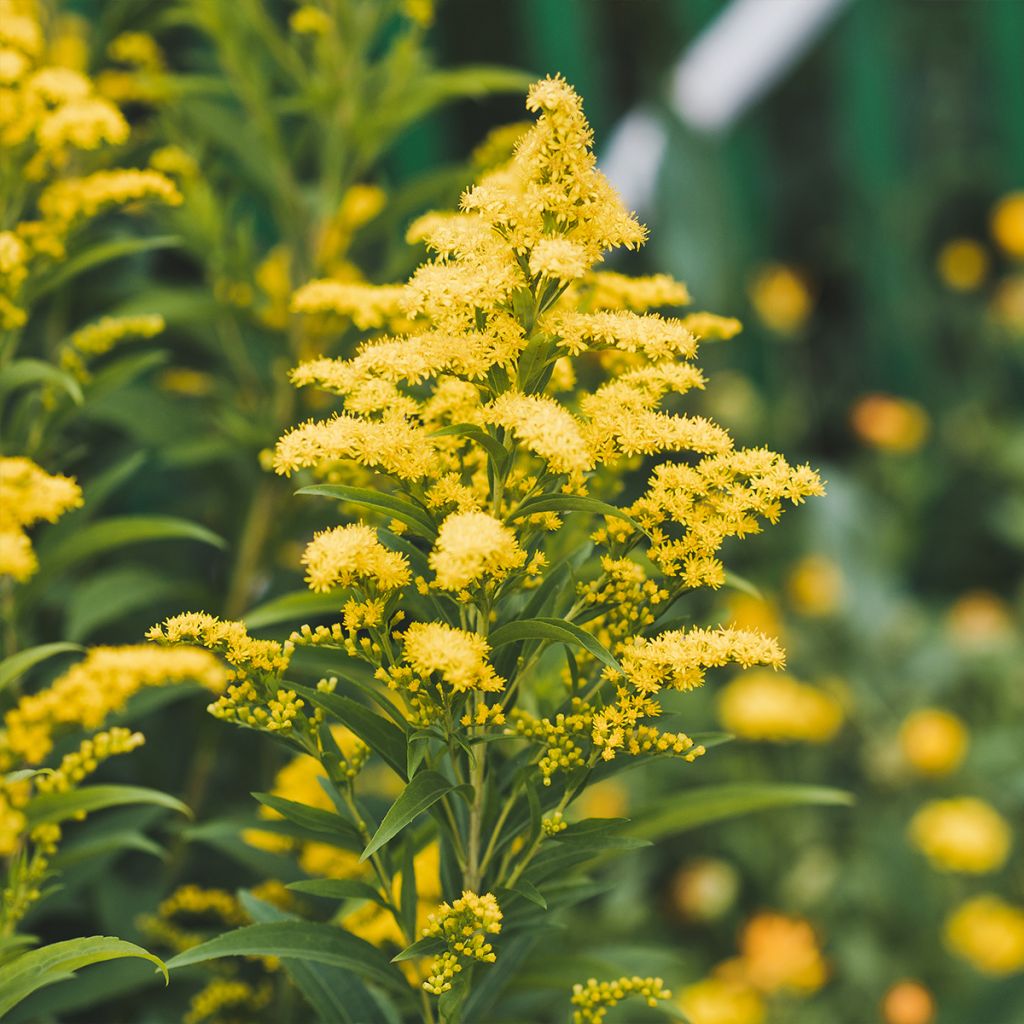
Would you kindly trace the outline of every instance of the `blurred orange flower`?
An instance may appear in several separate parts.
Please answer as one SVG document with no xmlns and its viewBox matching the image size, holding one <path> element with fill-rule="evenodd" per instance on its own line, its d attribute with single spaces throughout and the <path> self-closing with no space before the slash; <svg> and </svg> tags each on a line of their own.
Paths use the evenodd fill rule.
<svg viewBox="0 0 1024 1024">
<path fill-rule="evenodd" d="M 930 425 L 928 414 L 920 404 L 911 400 L 884 394 L 867 394 L 857 401 L 851 412 L 851 424 L 854 431 L 861 440 L 874 447 L 897 453 L 910 453 L 920 448 L 929 433 Z"/>
</svg>

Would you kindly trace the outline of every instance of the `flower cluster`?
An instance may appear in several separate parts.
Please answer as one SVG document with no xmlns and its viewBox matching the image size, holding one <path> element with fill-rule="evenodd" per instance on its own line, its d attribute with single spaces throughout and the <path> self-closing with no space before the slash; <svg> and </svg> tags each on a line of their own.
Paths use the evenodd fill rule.
<svg viewBox="0 0 1024 1024">
<path fill-rule="evenodd" d="M 485 936 L 497 934 L 501 931 L 502 912 L 494 895 L 490 893 L 480 895 L 464 890 L 461 897 L 450 903 L 442 903 L 435 914 L 431 914 L 422 932 L 423 938 L 439 938 L 446 944 L 447 949 L 435 958 L 422 988 L 438 996 L 452 987 L 452 979 L 463 970 L 463 961 L 494 962 L 496 958 L 491 944 Z"/>
<path fill-rule="evenodd" d="M 982 874 L 998 870 L 1005 862 L 1009 854 L 1012 835 L 1009 825 L 997 811 L 984 801 L 970 796 L 929 802 L 917 811 L 910 823 L 909 832 L 912 841 L 938 870 L 975 874 Z"/>
<path fill-rule="evenodd" d="M 642 998 L 650 1007 L 656 1007 L 659 1001 L 671 998 L 671 992 L 665 988 L 662 978 L 632 976 L 624 977 L 611 981 L 599 981 L 591 978 L 584 984 L 574 985 L 571 1002 L 575 1008 L 572 1018 L 573 1024 L 600 1024 L 609 1009 L 630 996 Z"/>
<path fill-rule="evenodd" d="M 787 674 L 753 671 L 732 681 L 720 691 L 718 698 L 718 714 L 723 728 L 745 739 L 776 742 L 826 743 L 835 735 L 843 720 L 843 711 L 839 702 L 826 691 L 799 682 Z"/>
<path fill-rule="evenodd" d="M 22 583 L 38 570 L 38 562 L 26 529 L 38 521 L 54 522 L 67 511 L 82 505 L 81 491 L 75 479 L 61 475 L 50 475 L 30 459 L 22 457 L 0 458 L 0 572 L 0 576 L 7 575 Z"/>
</svg>

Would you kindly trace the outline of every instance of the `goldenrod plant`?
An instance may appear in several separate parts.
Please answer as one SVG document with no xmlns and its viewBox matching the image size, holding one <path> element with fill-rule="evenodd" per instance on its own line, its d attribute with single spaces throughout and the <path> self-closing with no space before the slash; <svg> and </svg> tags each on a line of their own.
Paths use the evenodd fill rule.
<svg viewBox="0 0 1024 1024">
<path fill-rule="evenodd" d="M 436 194 L 456 188 L 450 170 L 425 181 L 391 182 L 382 164 L 403 133 L 436 108 L 459 99 L 526 88 L 525 74 L 489 65 L 437 68 L 425 40 L 434 16 L 432 0 L 338 0 L 277 4 L 264 0 L 183 0 L 172 5 L 127 7 L 107 51 L 123 70 L 100 84 L 133 103 L 140 123 L 138 159 L 172 178 L 186 201 L 163 211 L 167 228 L 183 242 L 178 257 L 187 262 L 150 286 L 182 340 L 180 361 L 156 379 L 164 399 L 180 410 L 161 442 L 162 459 L 187 489 L 200 479 L 217 529 L 229 542 L 228 559 L 213 581 L 211 603 L 232 619 L 250 613 L 283 574 L 282 550 L 302 536 L 282 514 L 289 490 L 266 466 L 266 454 L 282 430 L 307 410 L 285 376 L 289 367 L 315 353 L 350 354 L 357 334 L 291 307 L 295 287 L 314 276 L 357 283 L 389 270 L 402 220 Z M 176 56 L 189 47 L 190 66 L 177 68 L 160 47 L 166 38 Z M 128 307 L 141 310 L 139 296 Z"/>
<path fill-rule="evenodd" d="M 169 962 L 174 969 L 234 956 L 277 957 L 322 1020 L 493 1021 L 548 1013 L 516 976 L 556 914 L 595 892 L 584 867 L 673 831 L 772 804 L 842 800 L 833 790 L 744 786 L 686 792 L 688 767 L 722 738 L 688 733 L 683 696 L 724 665 L 783 667 L 778 641 L 756 630 L 697 621 L 696 592 L 730 583 L 721 549 L 824 489 L 816 472 L 763 448 L 738 448 L 720 425 L 680 410 L 684 395 L 707 384 L 694 361 L 701 342 L 730 337 L 739 323 L 704 311 L 669 317 L 653 310 L 689 303 L 686 287 L 666 275 L 637 278 L 596 268 L 611 250 L 639 248 L 647 234 L 597 169 L 580 98 L 562 77 L 534 83 L 526 104 L 537 120 L 518 138 L 513 157 L 466 190 L 456 212 L 426 214 L 411 225 L 408 237 L 433 253 L 401 287 L 320 278 L 298 289 L 294 308 L 346 317 L 369 335 L 353 356 L 307 358 L 291 372 L 292 383 L 336 396 L 337 411 L 288 429 L 272 453 L 277 474 L 298 478 L 305 500 L 334 500 L 344 521 L 313 536 L 302 557 L 310 590 L 330 596 L 340 616 L 275 640 L 254 638 L 242 623 L 192 611 L 152 627 L 150 640 L 216 651 L 229 665 L 233 680 L 209 709 L 220 720 L 282 740 L 298 758 L 258 800 L 267 812 L 247 839 L 298 850 L 306 875 L 287 888 L 307 901 L 288 910 L 246 895 L 250 924 L 185 949 Z M 590 786 L 652 758 L 676 761 L 681 794 L 645 817 L 579 819 L 573 808 Z M 577 1022 L 601 1022 L 609 1007 L 630 996 L 673 1011 L 665 978 L 626 975 L 616 979 L 564 978 L 563 1004 Z"/>
</svg>

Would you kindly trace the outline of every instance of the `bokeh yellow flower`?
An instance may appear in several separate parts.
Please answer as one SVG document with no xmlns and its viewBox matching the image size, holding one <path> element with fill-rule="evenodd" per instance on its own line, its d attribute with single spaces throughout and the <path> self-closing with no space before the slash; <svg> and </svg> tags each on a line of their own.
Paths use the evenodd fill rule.
<svg viewBox="0 0 1024 1024">
<path fill-rule="evenodd" d="M 843 721 L 843 710 L 837 699 L 822 690 L 801 683 L 788 674 L 762 670 L 754 670 L 745 673 L 727 684 L 718 695 L 718 716 L 723 728 L 743 738 L 757 741 L 825 743 L 835 735 Z"/>
<path fill-rule="evenodd" d="M 803 327 L 813 310 L 813 299 L 805 279 L 794 268 L 781 264 L 769 264 L 760 269 L 751 283 L 749 290 L 750 298 L 757 316 L 768 328 L 781 334 L 793 334 Z"/>
<path fill-rule="evenodd" d="M 909 836 L 937 870 L 977 874 L 998 870 L 1006 862 L 1012 839 L 1010 828 L 1002 816 L 986 802 L 971 796 L 927 802 L 914 816 L 909 827 Z"/>
<path fill-rule="evenodd" d="M 727 862 L 718 858 L 702 857 L 684 864 L 677 871 L 670 882 L 670 897 L 673 908 L 685 919 L 696 921 L 716 920 L 726 913 L 734 903 L 739 889 L 739 880 L 736 870 Z"/>
<path fill-rule="evenodd" d="M 1011 639 L 1013 634 L 1013 621 L 1011 611 L 1004 599 L 992 591 L 977 589 L 963 594 L 949 609 L 946 619 L 947 628 L 956 646 L 969 651 L 980 652 L 1001 646 Z"/>
<path fill-rule="evenodd" d="M 739 943 L 743 974 L 761 992 L 772 993 L 788 990 L 798 993 L 811 993 L 822 987 L 828 976 L 828 967 L 823 957 L 813 928 L 807 920 L 772 912 L 762 912 L 751 918 L 744 926 Z"/>
<path fill-rule="evenodd" d="M 943 776 L 951 773 L 959 767 L 966 754 L 969 738 L 966 726 L 959 717 L 946 710 L 938 708 L 921 708 L 909 714 L 901 724 L 899 732 L 900 749 L 906 762 L 916 773 L 926 776 Z"/>
<path fill-rule="evenodd" d="M 943 936 L 951 951 L 966 960 L 979 972 L 996 976 L 1013 974 L 1024 969 L 1024 910 L 1007 903 L 996 895 L 984 894 L 968 900 L 956 908 L 946 919 Z"/>
<path fill-rule="evenodd" d="M 1006 194 L 996 204 L 991 212 L 990 227 L 992 237 L 1006 254 L 1015 259 L 1024 260 L 1024 189 Z"/>
<path fill-rule="evenodd" d="M 858 400 L 851 411 L 851 424 L 856 435 L 865 443 L 879 449 L 903 454 L 916 451 L 922 446 L 930 431 L 929 416 L 922 406 L 912 400 L 884 394 L 868 394 Z"/>
<path fill-rule="evenodd" d="M 882 999 L 881 1012 L 884 1024 L 932 1024 L 935 1018 L 935 1001 L 930 991 L 917 980 L 907 979 L 898 982 L 889 988 Z"/>
<path fill-rule="evenodd" d="M 792 569 L 787 580 L 787 594 L 794 608 L 802 614 L 817 617 L 829 616 L 838 611 L 842 604 L 845 594 L 845 583 L 842 570 L 838 564 L 824 555 L 812 554 L 801 559 Z"/>
<path fill-rule="evenodd" d="M 989 271 L 990 261 L 988 252 L 979 241 L 969 238 L 956 238 L 947 242 L 940 248 L 936 261 L 936 268 L 938 275 L 947 288 L 955 291 L 966 292 L 975 290 L 981 286 Z"/>
<path fill-rule="evenodd" d="M 1005 275 L 996 285 L 991 300 L 990 309 L 997 323 L 1015 334 L 1024 334 L 1024 272 Z"/>
<path fill-rule="evenodd" d="M 701 980 L 683 989 L 678 1000 L 678 1006 L 694 1024 L 763 1024 L 766 1018 L 766 1011 L 763 999 L 751 986 L 738 979 L 714 976 Z"/>
</svg>

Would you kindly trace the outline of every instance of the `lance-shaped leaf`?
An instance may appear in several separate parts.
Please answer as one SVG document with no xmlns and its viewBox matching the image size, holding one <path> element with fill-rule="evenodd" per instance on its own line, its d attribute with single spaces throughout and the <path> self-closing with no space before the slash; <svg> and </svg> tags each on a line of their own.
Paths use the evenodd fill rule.
<svg viewBox="0 0 1024 1024">
<path fill-rule="evenodd" d="M 73 977 L 75 971 L 92 964 L 124 957 L 138 957 L 154 963 L 167 979 L 167 969 L 162 961 L 141 947 L 114 937 L 90 936 L 54 943 L 22 954 L 0 967 L 0 1018 L 4 1017 L 13 1007 L 37 990 L 60 981 Z"/>
<path fill-rule="evenodd" d="M 357 851 L 361 845 L 358 831 L 352 824 L 333 812 L 276 796 L 272 794 L 255 792 L 251 795 L 263 805 L 275 811 L 284 818 L 304 828 L 334 840 L 334 845 L 340 845 Z"/>
<path fill-rule="evenodd" d="M 345 968 L 368 981 L 401 991 L 407 991 L 407 981 L 378 949 L 367 942 L 332 925 L 301 921 L 282 921 L 252 925 L 230 931 L 182 952 L 167 962 L 167 967 L 172 970 L 231 956 L 273 956 L 307 961 Z"/>
<path fill-rule="evenodd" d="M 82 812 L 89 813 L 110 807 L 134 804 L 150 804 L 163 807 L 191 817 L 191 810 L 179 800 L 163 792 L 145 787 L 112 784 L 83 787 L 66 792 L 42 794 L 33 798 L 25 808 L 28 829 L 44 824 L 61 822 Z"/>
<path fill-rule="evenodd" d="M 363 852 L 360 859 L 365 860 L 386 844 L 422 813 L 447 794 L 459 788 L 439 773 L 432 770 L 425 770 L 415 776 L 385 815 L 380 826 Z"/>
<path fill-rule="evenodd" d="M 14 654 L 0 662 L 0 692 L 37 664 L 59 654 L 69 652 L 81 652 L 85 649 L 77 644 L 65 642 L 56 642 L 25 649 Z"/>
<path fill-rule="evenodd" d="M 854 801 L 853 795 L 843 790 L 807 785 L 779 783 L 730 783 L 696 788 L 676 794 L 668 804 L 634 815 L 628 831 L 633 836 L 653 840 L 676 834 L 711 823 L 763 810 L 792 806 L 851 806 Z"/>
<path fill-rule="evenodd" d="M 81 405 L 84 399 L 80 383 L 71 375 L 50 363 L 41 360 L 25 358 L 13 361 L 0 372 L 0 395 L 28 386 L 49 384 L 65 391 L 76 405 Z"/>
<path fill-rule="evenodd" d="M 398 727 L 353 699 L 339 695 L 325 692 L 297 684 L 290 684 L 291 688 L 299 695 L 320 707 L 338 719 L 386 761 L 403 779 L 407 778 L 406 738 Z"/>
<path fill-rule="evenodd" d="M 506 624 L 493 631 L 487 638 L 492 649 L 511 643 L 526 640 L 545 640 L 583 648 L 605 665 L 617 672 L 621 673 L 622 669 L 615 657 L 598 641 L 590 634 L 574 624 L 565 620 L 544 618 L 534 618 Z"/>
<path fill-rule="evenodd" d="M 303 894 L 331 900 L 359 899 L 372 901 L 385 906 L 383 898 L 379 892 L 367 883 L 351 879 L 309 879 L 289 883 L 286 888 Z"/>
<path fill-rule="evenodd" d="M 342 485 L 325 485 L 308 486 L 297 491 L 298 495 L 319 495 L 364 506 L 386 514 L 391 518 L 398 520 L 430 539 L 436 535 L 436 529 L 429 515 L 425 509 L 403 498 L 373 490 Z"/>
</svg>

